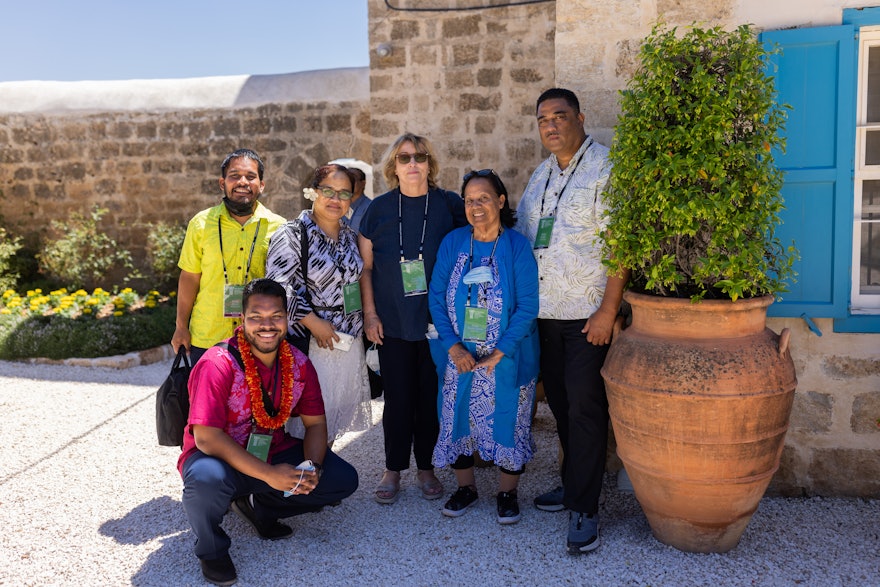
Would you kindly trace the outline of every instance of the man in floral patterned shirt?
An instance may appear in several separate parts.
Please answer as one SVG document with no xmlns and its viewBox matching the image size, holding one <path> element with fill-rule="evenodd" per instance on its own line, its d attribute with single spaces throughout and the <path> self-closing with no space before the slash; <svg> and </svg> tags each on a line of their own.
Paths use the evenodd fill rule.
<svg viewBox="0 0 880 587">
<path fill-rule="evenodd" d="M 210 347 L 193 369 L 189 381 L 190 411 L 178 467 L 184 482 L 183 505 L 196 537 L 195 551 L 206 580 L 217 585 L 232 585 L 238 577 L 228 553 L 231 541 L 219 524 L 230 507 L 265 539 L 276 540 L 292 536 L 292 529 L 277 519 L 318 511 L 353 494 L 359 482 L 354 468 L 327 448 L 324 408 L 316 372 L 307 357 L 286 343 L 287 322 L 286 290 L 272 279 L 257 279 L 246 285 L 242 298 L 242 324 L 226 345 Z M 301 418 L 306 430 L 303 439 L 289 437 L 283 426 L 290 416 Z"/>
<path fill-rule="evenodd" d="M 598 547 L 598 510 L 605 465 L 608 429 L 608 404 L 600 371 L 611 341 L 612 331 L 628 275 L 609 277 L 602 263 L 601 244 L 597 238 L 605 226 L 603 192 L 611 171 L 607 148 L 595 142 L 583 131 L 584 116 L 574 92 L 554 87 L 543 93 L 537 101 L 537 121 L 542 144 L 551 154 L 533 173 L 518 206 L 516 228 L 532 242 L 539 269 L 539 306 L 538 322 L 541 347 L 541 372 L 546 396 L 557 423 L 557 431 L 565 454 L 561 465 L 562 485 L 536 498 L 535 506 L 546 511 L 570 510 L 567 549 L 572 554 L 589 552 Z"/>
</svg>

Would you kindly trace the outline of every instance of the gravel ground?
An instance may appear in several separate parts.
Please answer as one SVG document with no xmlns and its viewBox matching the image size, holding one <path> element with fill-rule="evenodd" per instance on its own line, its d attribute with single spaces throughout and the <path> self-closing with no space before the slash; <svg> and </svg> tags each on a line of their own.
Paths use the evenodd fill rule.
<svg viewBox="0 0 880 587">
<path fill-rule="evenodd" d="M 467 515 L 453 520 L 440 515 L 442 500 L 424 501 L 415 489 L 412 471 L 404 475 L 404 490 L 397 504 L 385 507 L 372 500 L 372 492 L 382 472 L 382 426 L 342 438 L 336 451 L 355 465 L 361 476 L 361 488 L 341 506 L 290 520 L 296 532 L 292 540 L 265 543 L 232 514 L 223 523 L 233 541 L 231 555 L 237 566 L 240 585 L 474 585 L 770 585 L 880 585 L 880 500 L 764 498 L 737 548 L 726 554 L 705 555 L 683 553 L 655 541 L 632 493 L 619 492 L 610 475 L 606 482 L 606 501 L 602 511 L 602 546 L 594 553 L 573 558 L 563 551 L 568 514 L 538 512 L 530 504 L 532 497 L 554 485 L 556 447 L 552 417 L 545 404 L 540 404 L 534 426 L 538 452 L 519 486 L 524 518 L 516 525 L 502 527 L 494 520 L 495 469 L 478 469 L 477 479 L 481 500 Z M 5 417 L 0 432 L 0 553 L 0 585 L 204 585 L 192 548 L 193 538 L 181 506 L 181 482 L 175 468 L 178 449 L 155 445 L 154 393 L 169 369 L 167 363 L 116 369 L 0 362 L 0 407 Z M 451 470 L 438 472 L 450 492 L 455 486 Z M 375 401 L 374 421 L 378 422 L 383 403 Z"/>
</svg>

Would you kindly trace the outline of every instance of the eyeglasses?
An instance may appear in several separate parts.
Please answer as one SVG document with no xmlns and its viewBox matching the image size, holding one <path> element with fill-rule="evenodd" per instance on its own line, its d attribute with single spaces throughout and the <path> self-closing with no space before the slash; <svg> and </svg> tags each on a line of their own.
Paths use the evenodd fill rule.
<svg viewBox="0 0 880 587">
<path fill-rule="evenodd" d="M 406 153 L 400 153 L 396 155 L 396 159 L 399 164 L 405 165 L 410 163 L 410 161 L 414 159 L 416 163 L 422 163 L 426 162 L 429 157 L 429 155 L 425 153 L 416 153 L 412 154 Z"/>
<path fill-rule="evenodd" d="M 473 170 L 465 174 L 462 181 L 465 183 L 475 177 L 487 177 L 491 176 L 498 177 L 497 173 L 491 169 L 483 169 L 481 170 Z"/>
<path fill-rule="evenodd" d="M 353 196 L 352 192 L 347 190 L 335 190 L 327 186 L 318 186 L 316 189 L 320 195 L 327 199 L 331 199 L 336 198 L 342 201 L 349 201 Z"/>
</svg>

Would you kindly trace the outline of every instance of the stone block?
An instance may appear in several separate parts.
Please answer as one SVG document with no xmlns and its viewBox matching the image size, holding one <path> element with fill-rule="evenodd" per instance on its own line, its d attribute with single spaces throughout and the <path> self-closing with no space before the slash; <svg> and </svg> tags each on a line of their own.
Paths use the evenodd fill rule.
<svg viewBox="0 0 880 587">
<path fill-rule="evenodd" d="M 122 122 L 116 122 L 112 127 L 112 136 L 118 139 L 127 139 L 132 137 L 134 131 L 132 125 L 128 123 Z"/>
<path fill-rule="evenodd" d="M 452 54 L 453 58 L 452 63 L 453 66 L 462 66 L 473 65 L 479 63 L 480 57 L 480 45 L 474 44 L 469 44 L 467 45 L 453 45 L 452 50 Z"/>
<path fill-rule="evenodd" d="M 244 119 L 242 126 L 244 135 L 248 136 L 268 134 L 271 130 L 271 122 L 269 118 L 263 117 L 253 119 Z"/>
<path fill-rule="evenodd" d="M 136 130 L 136 134 L 138 138 L 145 139 L 153 139 L 157 137 L 157 127 L 155 122 L 146 122 L 138 125 Z"/>
<path fill-rule="evenodd" d="M 766 492 L 767 496 L 796 497 L 802 497 L 806 495 L 806 489 L 798 478 L 797 472 L 802 466 L 796 450 L 793 447 L 786 445 L 783 450 L 780 460 L 780 464 L 779 468 L 771 480 Z"/>
<path fill-rule="evenodd" d="M 190 122 L 186 128 L 186 133 L 190 140 L 195 142 L 204 141 L 210 138 L 212 131 L 211 125 L 206 122 Z"/>
<path fill-rule="evenodd" d="M 420 35 L 420 30 L 419 21 L 413 20 L 401 20 L 393 20 L 390 35 L 390 40 L 409 40 L 418 38 Z"/>
<path fill-rule="evenodd" d="M 377 94 L 392 89 L 393 83 L 393 76 L 388 74 L 382 75 L 376 74 L 371 71 L 370 82 L 370 86 L 371 94 Z"/>
<path fill-rule="evenodd" d="M 169 160 L 160 160 L 155 162 L 155 170 L 160 173 L 166 174 L 171 173 L 181 173 L 183 170 L 183 161 L 180 159 L 171 159 Z"/>
<path fill-rule="evenodd" d="M 702 22 L 706 23 L 717 22 L 723 22 L 731 16 L 737 3 L 732 0 L 716 0 L 712 2 L 699 2 L 676 0 L 657 0 L 656 5 L 657 15 L 665 22 L 671 25 L 678 25 L 687 26 L 694 22 Z"/>
<path fill-rule="evenodd" d="M 85 166 L 79 162 L 63 165 L 61 173 L 64 180 L 74 180 L 81 181 L 85 176 Z"/>
<path fill-rule="evenodd" d="M 494 117 L 488 116 L 477 116 L 474 129 L 477 134 L 491 134 L 494 130 L 496 125 L 496 121 Z"/>
<path fill-rule="evenodd" d="M 320 116 L 307 116 L 303 121 L 303 132 L 323 133 L 323 118 Z"/>
<path fill-rule="evenodd" d="M 398 96 L 378 97 L 371 99 L 370 106 L 374 115 L 386 115 L 403 114 L 409 111 L 409 99 L 406 93 Z"/>
<path fill-rule="evenodd" d="M 93 148 L 93 157 L 104 158 L 114 158 L 119 156 L 121 152 L 121 145 L 117 142 L 103 141 Z"/>
<path fill-rule="evenodd" d="M 468 162 L 473 160 L 475 155 L 475 151 L 473 143 L 471 140 L 455 140 L 446 142 L 446 150 L 451 159 L 464 162 Z"/>
<path fill-rule="evenodd" d="M 853 402 L 852 413 L 850 424 L 852 431 L 857 434 L 871 434 L 880 435 L 880 390 L 877 391 L 857 394 L 854 398 Z"/>
<path fill-rule="evenodd" d="M 795 395 L 790 422 L 791 430 L 817 434 L 828 432 L 831 428 L 834 403 L 834 397 L 830 394 L 808 391 L 804 392 L 798 391 Z"/>
<path fill-rule="evenodd" d="M 854 449 L 832 448 L 814 450 L 809 468 L 809 475 L 812 481 L 812 493 L 823 496 L 845 496 L 880 499 L 880 451 L 873 449 Z"/>
<path fill-rule="evenodd" d="M 356 119 L 355 126 L 358 131 L 363 134 L 368 135 L 370 131 L 371 114 L 369 110 L 363 110 L 357 114 Z"/>
<path fill-rule="evenodd" d="M 0 150 L 0 163 L 21 163 L 25 158 L 23 150 L 18 148 L 10 148 L 4 144 L 4 148 Z M 28 150 L 28 160 L 35 162 L 39 162 L 44 160 L 43 150 L 39 148 Z"/>
<path fill-rule="evenodd" d="M 479 25 L 481 18 L 478 14 L 457 18 L 451 18 L 443 21 L 442 28 L 442 35 L 445 39 L 449 39 L 459 37 L 474 36 L 480 34 L 480 29 Z"/>
<path fill-rule="evenodd" d="M 544 77 L 539 71 L 533 68 L 516 68 L 511 70 L 510 74 L 512 80 L 518 83 L 524 83 L 531 84 L 543 81 Z"/>
<path fill-rule="evenodd" d="M 95 192 L 102 195 L 112 195 L 118 193 L 119 188 L 117 181 L 111 178 L 105 178 L 96 182 L 95 187 Z M 168 193 L 164 191 L 158 193 Z"/>
<path fill-rule="evenodd" d="M 270 153 L 285 152 L 289 146 L 288 142 L 277 138 L 263 138 L 259 143 L 257 151 L 262 157 L 264 153 Z"/>
<path fill-rule="evenodd" d="M 447 90 L 455 90 L 474 86 L 474 77 L 472 71 L 468 70 L 446 70 L 444 74 L 445 81 L 444 85 Z"/>
<path fill-rule="evenodd" d="M 480 111 L 497 111 L 501 103 L 501 95 L 497 93 L 486 95 L 468 93 L 464 93 L 460 96 L 459 105 L 459 111 L 469 111 L 473 110 Z"/>
<path fill-rule="evenodd" d="M 22 181 L 30 180 L 34 177 L 34 173 L 32 169 L 28 167 L 17 167 L 14 172 L 13 176 L 15 180 Z"/>
<path fill-rule="evenodd" d="M 395 138 L 401 134 L 399 123 L 395 120 L 391 120 L 372 118 L 370 127 L 371 133 L 374 138 Z"/>
<path fill-rule="evenodd" d="M 822 367 L 822 371 L 827 375 L 835 379 L 847 379 L 876 376 L 880 375 L 880 359 L 876 358 L 869 358 L 871 359 L 837 355 L 827 357 L 823 362 Z"/>
<path fill-rule="evenodd" d="M 297 121 L 295 117 L 291 116 L 282 116 L 272 120 L 272 127 L 273 131 L 284 132 L 296 132 L 297 128 Z"/>
<path fill-rule="evenodd" d="M 347 114 L 334 114 L 326 116 L 326 127 L 328 132 L 351 132 L 352 128 L 351 116 Z"/>
<path fill-rule="evenodd" d="M 23 183 L 16 183 L 12 185 L 10 193 L 15 200 L 23 201 L 31 197 L 31 186 L 27 184 Z"/>
<path fill-rule="evenodd" d="M 411 60 L 413 65 L 420 65 L 429 66 L 436 65 L 438 52 L 436 46 L 414 46 L 410 48 L 411 54 Z"/>
<path fill-rule="evenodd" d="M 505 56 L 505 44 L 500 42 L 496 43 L 487 43 L 482 46 L 484 62 L 488 64 L 499 65 Z"/>
<path fill-rule="evenodd" d="M 403 43 L 397 43 L 396 45 L 392 45 L 392 49 L 389 55 L 382 57 L 375 53 L 375 48 L 371 53 L 371 69 L 389 69 L 406 67 L 407 63 L 407 51 L 408 47 Z"/>
<path fill-rule="evenodd" d="M 130 157 L 144 157 L 147 152 L 147 145 L 143 143 L 124 143 L 122 146 L 122 152 L 123 156 Z"/>
<path fill-rule="evenodd" d="M 240 121 L 236 118 L 220 118 L 214 122 L 213 129 L 216 136 L 226 136 L 237 137 L 242 134 Z"/>
<path fill-rule="evenodd" d="M 204 195 L 214 196 L 218 194 L 219 188 L 218 183 L 216 179 L 205 179 L 200 182 L 200 193 Z"/>
<path fill-rule="evenodd" d="M 461 129 L 461 117 L 455 116 L 446 116 L 441 119 L 439 128 L 440 132 L 443 136 L 455 136 Z"/>
<path fill-rule="evenodd" d="M 173 142 L 160 141 L 156 142 L 149 142 L 147 149 L 147 155 L 154 158 L 159 157 L 170 157 L 176 155 L 176 146 Z"/>
<path fill-rule="evenodd" d="M 497 69 L 480 69 L 477 73 L 477 81 L 479 86 L 484 87 L 498 87 L 501 81 L 502 73 L 501 69 L 495 68 Z"/>
</svg>

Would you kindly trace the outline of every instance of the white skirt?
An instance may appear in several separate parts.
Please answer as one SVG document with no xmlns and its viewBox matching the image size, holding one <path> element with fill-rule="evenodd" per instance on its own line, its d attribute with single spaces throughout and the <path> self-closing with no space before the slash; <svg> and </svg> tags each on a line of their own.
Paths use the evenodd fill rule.
<svg viewBox="0 0 880 587">
<path fill-rule="evenodd" d="M 321 388 L 328 428 L 328 442 L 332 442 L 347 432 L 367 430 L 372 423 L 371 398 L 363 343 L 361 337 L 355 337 L 349 351 L 323 349 L 318 346 L 313 336 L 310 342 L 309 357 L 316 370 Z M 305 431 L 300 418 L 296 417 L 287 421 L 286 430 L 294 437 L 303 438 Z"/>
</svg>

